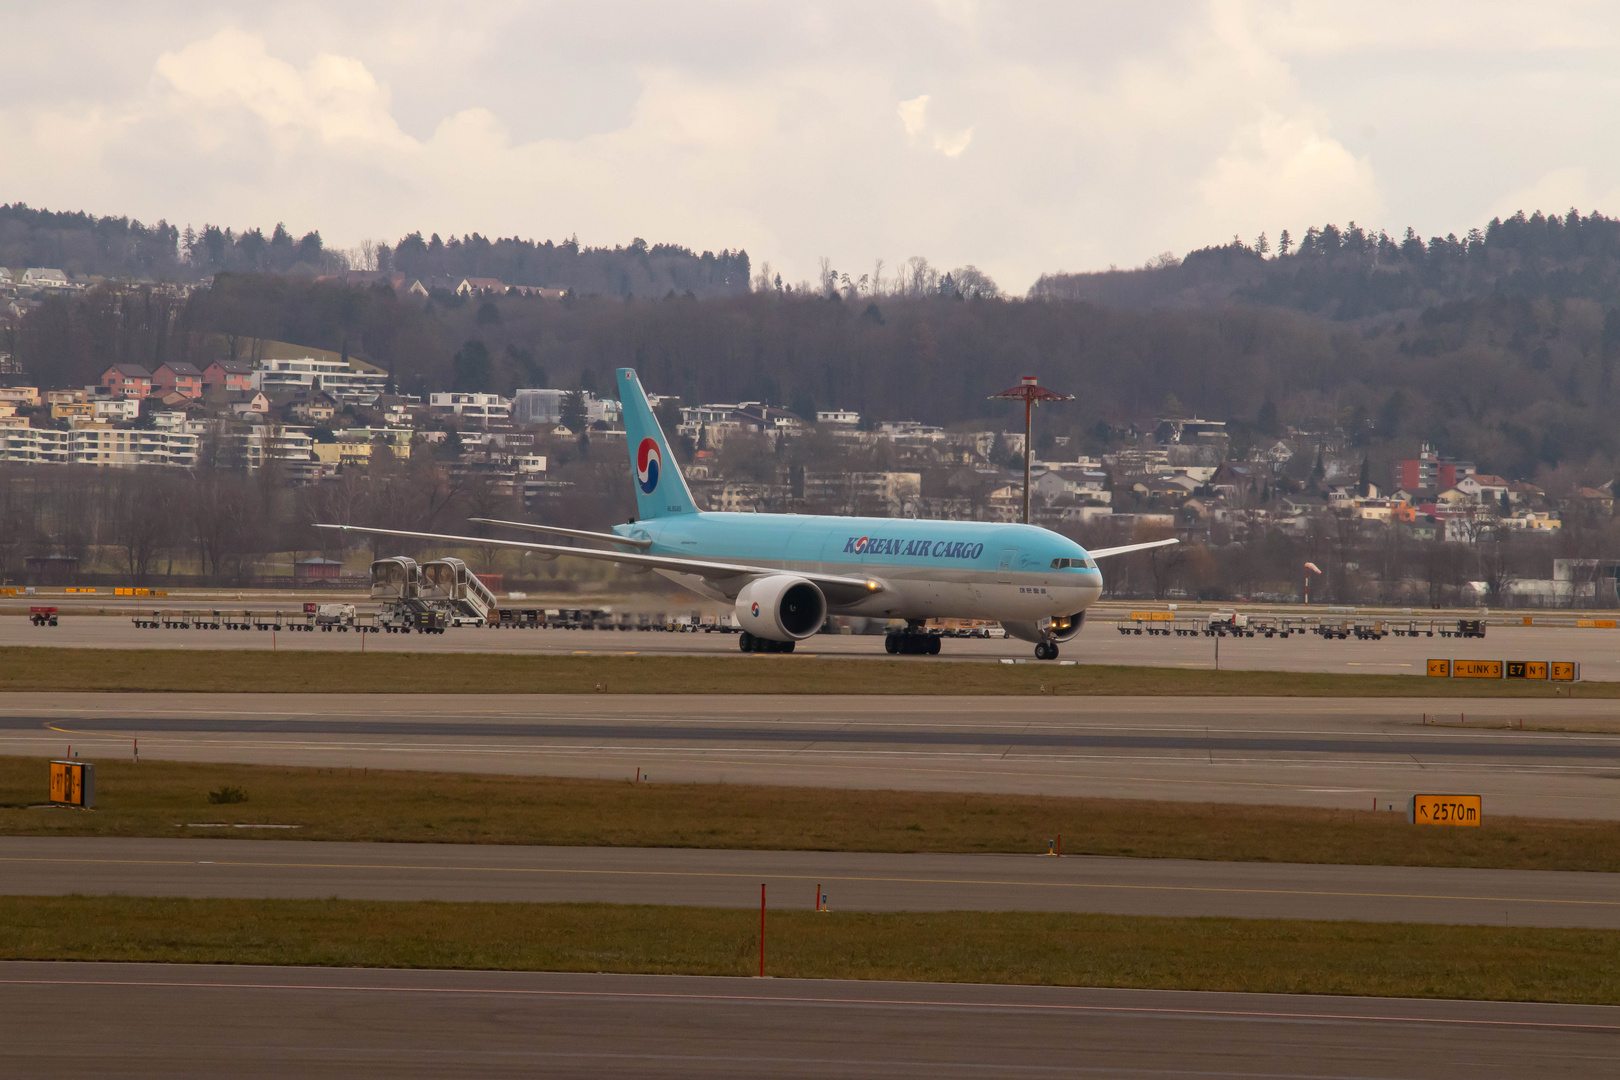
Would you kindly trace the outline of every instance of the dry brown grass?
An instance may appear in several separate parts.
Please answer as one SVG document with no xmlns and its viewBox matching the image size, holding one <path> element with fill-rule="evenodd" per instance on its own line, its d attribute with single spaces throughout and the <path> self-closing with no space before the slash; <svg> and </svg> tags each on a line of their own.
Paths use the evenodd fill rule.
<svg viewBox="0 0 1620 1080">
<path fill-rule="evenodd" d="M 46 765 L 41 759 L 0 758 L 0 835 L 178 836 L 202 833 L 175 827 L 188 822 L 301 824 L 296 832 L 275 831 L 273 837 L 330 840 L 915 852 L 1037 852 L 1061 834 L 1065 853 L 1217 860 L 1620 871 L 1620 822 L 1495 818 L 1479 829 L 1417 829 L 1397 813 L 1289 807 L 999 795 L 700 784 L 663 784 L 489 775 L 107 760 L 98 764 L 98 809 L 93 812 L 24 809 L 46 797 Z M 245 791 L 247 802 L 210 804 L 209 793 L 229 787 Z"/>
<path fill-rule="evenodd" d="M 877 914 L 772 912 L 768 925 L 768 973 L 784 977 L 1104 986 L 1160 989 L 1545 1001 L 1620 1004 L 1620 931 L 983 912 Z M 0 959 L 629 972 L 742 976 L 756 972 L 758 912 L 697 908 L 600 905 L 72 897 L 0 897 Z"/>
<path fill-rule="evenodd" d="M 576 693 L 673 694 L 718 693 L 755 694 L 1114 695 L 1350 697 L 1549 698 L 1559 693 L 1596 698 L 1620 697 L 1620 682 L 1587 682 L 1576 687 L 1519 681 L 1430 679 L 1423 676 L 1210 670 L 1093 665 L 1015 665 L 916 658 L 891 660 L 795 656 L 531 656 L 483 653 L 332 653 L 305 651 L 126 649 L 63 649 L 43 647 L 0 647 L 0 691 L 248 692 L 393 693 Z"/>
</svg>

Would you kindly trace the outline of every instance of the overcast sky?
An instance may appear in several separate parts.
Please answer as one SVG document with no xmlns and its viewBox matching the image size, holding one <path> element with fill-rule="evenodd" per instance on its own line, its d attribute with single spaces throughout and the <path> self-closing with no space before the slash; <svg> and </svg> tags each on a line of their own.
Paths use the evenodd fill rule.
<svg viewBox="0 0 1620 1080">
<path fill-rule="evenodd" d="M 0 201 L 190 223 L 318 229 L 331 246 L 431 231 L 623 243 L 636 236 L 704 249 L 744 248 L 794 280 L 814 276 L 819 256 L 854 275 L 919 254 L 946 268 L 972 262 L 1018 293 L 1043 271 L 1138 265 L 1153 255 L 1326 222 L 1458 234 L 1516 208 L 1620 212 L 1619 5 L 1473 0 L 1182 3 L 766 2 L 418 3 L 6 3 L 0 45 Z"/>
</svg>

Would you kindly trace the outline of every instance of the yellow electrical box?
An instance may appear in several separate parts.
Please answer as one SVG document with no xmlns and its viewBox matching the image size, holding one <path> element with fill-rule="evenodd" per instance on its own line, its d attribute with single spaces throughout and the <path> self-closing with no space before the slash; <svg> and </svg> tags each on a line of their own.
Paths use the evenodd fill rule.
<svg viewBox="0 0 1620 1080">
<path fill-rule="evenodd" d="M 90 762 L 72 761 L 50 761 L 49 799 L 52 803 L 90 808 L 94 806 L 94 764 Z"/>
<path fill-rule="evenodd" d="M 1503 662 L 1499 660 L 1455 660 L 1452 665 L 1452 676 L 1459 678 L 1492 678 L 1499 679 L 1503 677 Z"/>
<path fill-rule="evenodd" d="M 1456 826 L 1479 826 L 1482 822 L 1482 797 L 1478 795 L 1453 795 L 1418 794 L 1411 797 L 1409 805 L 1409 822 L 1414 824 Z"/>
<path fill-rule="evenodd" d="M 1451 661 L 1446 659 L 1428 659 L 1427 664 L 1427 676 L 1432 677 L 1451 677 Z"/>
</svg>

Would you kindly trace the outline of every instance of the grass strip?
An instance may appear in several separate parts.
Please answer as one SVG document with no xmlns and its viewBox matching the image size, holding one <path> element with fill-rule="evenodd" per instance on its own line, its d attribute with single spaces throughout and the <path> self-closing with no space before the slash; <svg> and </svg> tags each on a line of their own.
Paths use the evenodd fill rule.
<svg viewBox="0 0 1620 1080">
<path fill-rule="evenodd" d="M 1068 914 L 955 912 L 874 914 L 779 911 L 769 915 L 767 973 L 782 977 L 1068 985 L 1300 994 L 1364 995 L 1620 1004 L 1620 931 Z M 757 911 L 617 905 L 69 897 L 0 897 L 0 959 L 573 971 L 745 976 L 757 971 Z"/>
<path fill-rule="evenodd" d="M 783 655 L 668 656 L 534 656 L 488 653 L 374 653 L 283 650 L 73 649 L 19 646 L 0 648 L 0 691 L 257 692 L 294 690 L 311 693 L 498 693 L 1012 695 L 1326 696 L 1480 698 L 1620 697 L 1620 682 L 1586 682 L 1577 686 L 1518 680 L 1433 679 L 1420 676 L 1258 671 L 1222 671 L 1118 665 L 1014 665 L 929 659 L 856 659 Z"/>
<path fill-rule="evenodd" d="M 47 796 L 47 766 L 40 759 L 4 757 L 0 759 L 0 835 L 192 836 L 275 839 L 894 852 L 1040 852 L 1059 834 L 1066 854 L 1366 865 L 1452 866 L 1620 872 L 1620 821 L 1488 817 L 1481 828 L 1416 828 L 1399 813 L 1282 806 L 716 784 L 671 784 L 495 775 L 163 762 L 98 761 L 96 811 L 26 809 Z M 185 823 L 299 824 L 298 830 L 186 829 Z M 248 801 L 222 805 L 209 803 L 208 792 L 240 787 Z"/>
</svg>

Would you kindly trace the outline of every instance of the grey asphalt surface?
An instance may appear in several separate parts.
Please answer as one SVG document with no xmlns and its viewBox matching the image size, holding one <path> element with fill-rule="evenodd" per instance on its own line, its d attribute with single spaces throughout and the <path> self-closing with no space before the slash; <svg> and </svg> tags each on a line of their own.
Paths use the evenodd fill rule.
<svg viewBox="0 0 1620 1080">
<path fill-rule="evenodd" d="M 1006 1076 L 1379 1078 L 1498 1080 L 1611 1075 L 1620 1038 L 1620 1009 L 1595 1006 L 942 984 L 525 973 L 100 964 L 0 963 L 0 1016 L 4 1016 L 3 1069 L 9 1075 L 66 1080 L 83 1077 L 437 1077 L 445 1075 L 583 1077 L 999 1077 Z"/>
<path fill-rule="evenodd" d="M 1149 915 L 1620 928 L 1620 875 L 1589 873 L 1010 855 L 908 854 L 304 842 L 291 841 L 48 837 L 0 837 L 0 893 L 29 895 L 102 894 L 154 896 L 662 904 L 755 908 L 764 882 L 771 908 L 812 909 L 818 883 L 835 911 L 1053 911 Z"/>
<path fill-rule="evenodd" d="M 143 758 L 626 778 L 640 770 L 657 782 L 731 782 L 1291 804 L 1346 808 L 1401 807 L 1413 792 L 1481 794 L 1487 815 L 1620 818 L 1620 701 L 1575 699 L 1493 700 L 1271 698 L 770 696 L 766 695 L 235 695 L 16 693 L 0 697 L 0 753 L 59 757 L 71 745 L 82 755 L 129 758 L 138 742 Z"/>
<path fill-rule="evenodd" d="M 106 648 L 261 649 L 359 650 L 376 651 L 443 653 L 489 652 L 546 655 L 721 655 L 751 662 L 739 652 L 736 634 L 457 628 L 439 636 L 341 633 L 136 629 L 127 617 L 74 616 L 70 611 L 55 628 L 34 628 L 25 617 L 0 616 L 0 646 L 35 645 Z M 1378 641 L 1326 640 L 1312 634 L 1288 638 L 1220 639 L 1220 667 L 1239 669 L 1423 675 L 1427 658 L 1579 661 L 1585 680 L 1620 680 L 1620 630 L 1548 627 L 1492 626 L 1485 640 L 1388 637 Z M 1088 624 L 1076 639 L 1062 646 L 1062 661 L 1207 669 L 1215 666 L 1216 638 L 1121 635 L 1112 624 Z M 881 636 L 819 635 L 799 644 L 794 657 L 830 656 L 887 659 Z M 1004 658 L 1032 661 L 1032 645 L 1015 639 L 946 639 L 941 658 L 992 661 Z M 905 662 L 938 662 L 932 657 L 905 657 Z"/>
</svg>

